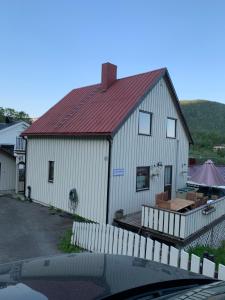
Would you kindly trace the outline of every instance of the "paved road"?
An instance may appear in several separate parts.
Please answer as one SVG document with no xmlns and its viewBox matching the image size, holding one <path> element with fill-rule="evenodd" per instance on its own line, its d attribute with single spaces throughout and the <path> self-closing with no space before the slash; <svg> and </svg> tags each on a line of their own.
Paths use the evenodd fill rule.
<svg viewBox="0 0 225 300">
<path fill-rule="evenodd" d="M 68 218 L 57 215 L 51 215 L 48 208 L 34 203 L 26 202 L 3 196 L 5 197 L 0 197 L 0 263 L 4 263 L 21 259 L 52 255 L 60 253 L 57 247 L 60 237 L 64 234 L 66 230 L 72 228 L 72 220 Z"/>
</svg>

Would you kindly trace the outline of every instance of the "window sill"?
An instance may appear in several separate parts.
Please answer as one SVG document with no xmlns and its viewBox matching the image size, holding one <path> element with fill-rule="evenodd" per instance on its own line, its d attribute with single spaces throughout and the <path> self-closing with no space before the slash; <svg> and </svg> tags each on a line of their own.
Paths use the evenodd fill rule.
<svg viewBox="0 0 225 300">
<path fill-rule="evenodd" d="M 49 183 L 53 183 L 55 181 L 51 180 L 48 180 Z"/>
<path fill-rule="evenodd" d="M 141 189 L 136 189 L 136 192 L 147 191 L 151 189 L 149 188 L 145 188 Z"/>
<path fill-rule="evenodd" d="M 143 136 L 152 136 L 152 134 L 148 134 L 140 133 L 138 131 L 138 135 Z"/>
<path fill-rule="evenodd" d="M 166 136 L 167 139 L 176 139 L 176 137 L 170 137 Z"/>
</svg>

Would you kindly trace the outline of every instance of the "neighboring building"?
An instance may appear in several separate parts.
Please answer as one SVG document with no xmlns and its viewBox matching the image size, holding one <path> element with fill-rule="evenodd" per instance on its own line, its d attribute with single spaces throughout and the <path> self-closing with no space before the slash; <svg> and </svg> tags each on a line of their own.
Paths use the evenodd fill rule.
<svg viewBox="0 0 225 300">
<path fill-rule="evenodd" d="M 221 145 L 217 145 L 213 147 L 213 151 L 216 152 L 220 150 L 224 150 L 225 149 L 225 145 L 223 144 Z"/>
<path fill-rule="evenodd" d="M 179 102 L 170 78 L 167 69 L 161 69 L 120 79 L 116 79 L 117 66 L 107 63 L 102 65 L 102 83 L 73 90 L 28 128 L 23 134 L 27 139 L 27 178 L 26 183 L 31 192 L 31 198 L 35 201 L 56 207 L 69 212 L 74 212 L 86 218 L 103 223 L 111 223 L 116 211 L 123 209 L 126 214 L 141 210 L 141 204 L 155 204 L 155 193 L 167 190 L 173 198 L 177 189 L 185 186 L 187 178 L 188 157 L 189 143 L 193 142 L 180 108 Z M 70 199 L 69 194 L 72 189 L 77 189 L 70 194 L 77 205 Z"/>
<path fill-rule="evenodd" d="M 0 147 L 4 152 L 8 152 L 11 156 L 15 158 L 13 162 L 15 165 L 15 170 L 14 175 L 10 173 L 12 177 L 11 183 L 14 182 L 14 188 L 9 190 L 13 190 L 17 192 L 24 191 L 24 183 L 25 161 L 25 144 L 26 142 L 20 135 L 23 131 L 29 127 L 29 124 L 23 121 L 11 121 L 7 117 L 5 123 L 0 123 Z M 7 190 L 3 183 L 5 179 L 4 180 L 5 173 L 1 173 L 0 186 L 0 190 Z M 7 162 L 9 163 L 9 158 L 7 158 Z M 12 165 L 12 159 L 10 163 Z"/>
<path fill-rule="evenodd" d="M 1 149 L 0 150 L 0 192 L 11 192 L 15 190 L 16 180 L 16 159 L 12 154 L 5 150 Z"/>
</svg>

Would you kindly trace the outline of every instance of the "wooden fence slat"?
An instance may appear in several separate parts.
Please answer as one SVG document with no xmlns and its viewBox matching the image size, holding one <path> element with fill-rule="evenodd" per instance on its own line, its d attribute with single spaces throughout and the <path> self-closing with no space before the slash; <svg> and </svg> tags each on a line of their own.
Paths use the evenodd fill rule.
<svg viewBox="0 0 225 300">
<path fill-rule="evenodd" d="M 102 230 L 101 245 L 100 251 L 101 253 L 105 253 L 105 248 L 106 234 L 106 225 L 104 224 L 103 223 Z"/>
<path fill-rule="evenodd" d="M 147 238 L 146 254 L 146 259 L 151 260 L 153 259 L 153 240 L 149 238 Z"/>
<path fill-rule="evenodd" d="M 127 255 L 127 254 L 128 248 L 127 250 L 128 246 L 128 231 L 126 230 L 124 230 L 123 235 L 123 246 L 122 253 L 123 255 Z"/>
<path fill-rule="evenodd" d="M 214 278 L 215 276 L 215 263 L 205 258 L 203 260 L 203 265 L 202 274 L 206 276 Z"/>
<path fill-rule="evenodd" d="M 175 214 L 174 230 L 174 236 L 175 236 L 179 237 L 180 235 L 180 216 L 179 214 Z"/>
<path fill-rule="evenodd" d="M 99 224 L 99 234 L 98 238 L 97 251 L 98 252 L 100 253 L 101 251 L 101 246 L 102 238 L 102 234 L 103 224 Z"/>
<path fill-rule="evenodd" d="M 159 223 L 158 230 L 162 232 L 163 230 L 163 223 L 164 215 L 164 211 L 160 210 L 159 213 Z"/>
<path fill-rule="evenodd" d="M 149 208 L 148 207 L 144 207 L 144 226 L 147 227 L 148 227 L 149 223 Z"/>
<path fill-rule="evenodd" d="M 180 223 L 180 237 L 184 239 L 185 237 L 185 223 L 186 217 L 185 216 L 181 216 Z"/>
<path fill-rule="evenodd" d="M 140 238 L 140 252 L 139 257 L 141 258 L 145 258 L 146 252 L 145 254 L 146 246 L 146 238 L 142 236 Z"/>
<path fill-rule="evenodd" d="M 145 222 L 145 208 L 146 207 L 142 206 L 141 213 L 141 226 L 144 226 Z"/>
<path fill-rule="evenodd" d="M 118 248 L 118 234 L 119 230 L 118 227 L 116 227 L 114 228 L 113 243 L 113 252 L 111 253 L 116 254 L 117 254 Z"/>
<path fill-rule="evenodd" d="M 94 250 L 94 246 L 95 236 L 95 231 L 96 225 L 94 222 L 92 225 L 92 233 L 91 240 L 92 240 L 90 249 L 93 253 Z"/>
<path fill-rule="evenodd" d="M 153 226 L 154 230 L 158 230 L 159 220 L 159 210 L 158 209 L 154 209 L 154 225 Z"/>
<path fill-rule="evenodd" d="M 188 270 L 189 259 L 189 255 L 186 251 L 182 250 L 181 249 L 180 258 L 180 268 L 186 270 Z"/>
<path fill-rule="evenodd" d="M 76 233 L 75 228 L 75 222 L 73 222 L 72 231 L 71 240 L 71 244 L 74 245 L 75 245 L 75 231 Z"/>
<path fill-rule="evenodd" d="M 190 271 L 194 272 L 195 273 L 200 273 L 200 257 L 199 257 L 194 254 L 192 254 L 191 257 L 191 264 Z"/>
<path fill-rule="evenodd" d="M 149 211 L 149 228 L 153 228 L 153 221 L 154 217 L 153 212 L 154 212 L 153 208 L 150 208 Z"/>
<path fill-rule="evenodd" d="M 225 266 L 220 264 L 219 263 L 218 270 L 218 279 L 221 280 L 225 281 Z"/>
<path fill-rule="evenodd" d="M 111 254 L 112 254 L 113 250 L 113 242 L 114 228 L 113 226 L 110 226 L 109 237 L 109 249 L 108 253 Z"/>
<path fill-rule="evenodd" d="M 99 233 L 99 224 L 96 224 L 96 231 L 95 242 L 94 251 L 97 252 L 98 251 L 98 247 Z"/>
<path fill-rule="evenodd" d="M 161 262 L 161 263 L 168 264 L 169 249 L 169 245 L 168 247 L 167 245 L 163 243 L 162 246 Z"/>
<path fill-rule="evenodd" d="M 179 251 L 179 250 L 171 246 L 170 249 L 169 261 L 169 265 L 173 266 L 178 267 Z"/>
<path fill-rule="evenodd" d="M 155 240 L 154 245 L 154 249 L 153 260 L 157 262 L 160 262 L 160 257 L 161 243 L 159 243 L 159 242 Z"/>
<path fill-rule="evenodd" d="M 105 247 L 105 252 L 104 253 L 108 254 L 109 252 L 109 240 L 110 230 L 110 226 L 111 225 L 107 224 L 106 228 L 106 232 Z"/>
<path fill-rule="evenodd" d="M 166 210 L 164 213 L 164 218 L 163 231 L 164 233 L 168 233 L 169 231 L 169 214 Z"/>
<path fill-rule="evenodd" d="M 134 234 L 133 232 L 129 232 L 128 235 L 128 246 L 127 255 L 129 256 L 133 256 L 133 252 L 134 240 Z"/>
<path fill-rule="evenodd" d="M 134 236 L 134 251 L 133 255 L 134 257 L 138 257 L 139 253 L 139 247 L 140 235 L 136 234 Z"/>
<path fill-rule="evenodd" d="M 118 254 L 122 254 L 123 242 L 123 229 L 119 228 L 119 232 L 118 243 Z"/>
<path fill-rule="evenodd" d="M 87 250 L 91 251 L 89 250 L 91 250 L 91 245 L 93 230 L 93 226 L 92 225 L 94 224 L 90 223 L 89 226 L 89 237 L 87 245 Z"/>
<path fill-rule="evenodd" d="M 174 213 L 169 213 L 169 234 L 172 235 L 174 234 Z"/>
</svg>

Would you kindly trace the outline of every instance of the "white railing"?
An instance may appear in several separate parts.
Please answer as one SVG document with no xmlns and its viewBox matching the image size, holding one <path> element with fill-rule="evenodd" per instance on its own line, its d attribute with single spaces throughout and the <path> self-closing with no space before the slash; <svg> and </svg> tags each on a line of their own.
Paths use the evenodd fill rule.
<svg viewBox="0 0 225 300">
<path fill-rule="evenodd" d="M 186 252 L 151 239 L 120 228 L 109 225 L 102 224 L 74 222 L 72 232 L 71 244 L 76 245 L 92 252 L 125 255 L 151 260 L 194 272 L 200 274 L 202 274 L 214 278 L 218 277 L 218 279 L 225 280 L 225 266 L 220 264 L 218 267 L 218 272 L 216 275 L 216 264 L 205 258 L 201 262 L 201 258 L 193 254 L 191 256 Z"/>
<path fill-rule="evenodd" d="M 177 238 L 184 239 L 197 232 L 214 221 L 215 221 L 221 217 L 225 214 L 225 197 L 219 199 L 214 201 L 211 205 L 211 210 L 208 211 L 208 215 L 204 213 L 207 211 L 207 205 L 202 206 L 185 213 L 180 213 L 176 212 L 151 206 L 142 205 L 142 216 L 141 225 L 147 228 L 164 233 L 165 234 L 173 236 Z"/>
</svg>

